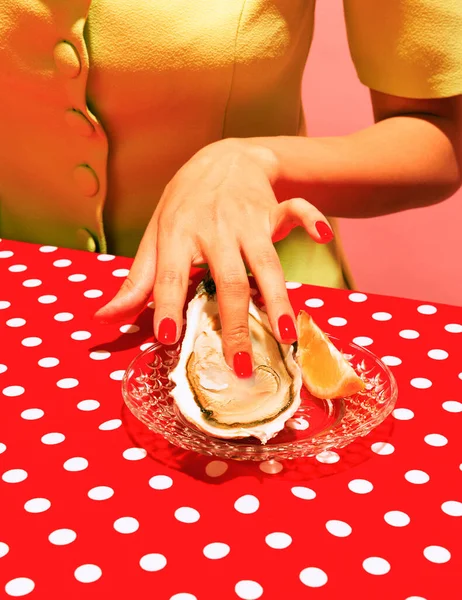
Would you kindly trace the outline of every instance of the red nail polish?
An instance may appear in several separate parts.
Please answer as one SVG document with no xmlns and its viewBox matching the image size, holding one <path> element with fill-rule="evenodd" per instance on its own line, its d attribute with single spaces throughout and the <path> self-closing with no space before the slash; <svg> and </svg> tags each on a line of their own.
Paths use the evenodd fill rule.
<svg viewBox="0 0 462 600">
<path fill-rule="evenodd" d="M 317 221 L 315 224 L 316 229 L 321 239 L 321 243 L 326 243 L 330 242 L 333 238 L 334 236 L 332 230 L 325 222 L 321 221 Z"/>
<path fill-rule="evenodd" d="M 235 354 L 233 362 L 234 370 L 236 374 L 239 378 L 247 378 L 251 377 L 253 370 L 252 365 L 252 361 L 250 355 L 246 352 L 239 352 Z"/>
<path fill-rule="evenodd" d="M 160 321 L 158 332 L 158 341 L 164 344 L 171 344 L 175 343 L 176 337 L 176 324 L 174 320 L 170 318 L 165 318 Z"/>
<path fill-rule="evenodd" d="M 281 339 L 285 342 L 291 343 L 297 339 L 297 335 L 295 326 L 293 320 L 289 315 L 285 314 L 280 317 L 278 321 L 278 326 Z"/>
</svg>

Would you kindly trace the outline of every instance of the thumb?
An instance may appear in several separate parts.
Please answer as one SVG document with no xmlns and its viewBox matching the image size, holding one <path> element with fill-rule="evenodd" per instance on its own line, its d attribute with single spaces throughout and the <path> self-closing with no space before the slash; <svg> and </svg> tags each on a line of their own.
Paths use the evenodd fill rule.
<svg viewBox="0 0 462 600">
<path fill-rule="evenodd" d="M 302 198 L 292 198 L 292 199 L 284 201 L 274 208 L 271 216 L 272 238 L 274 242 L 284 238 L 295 227 L 299 226 L 303 227 L 314 241 L 318 243 L 329 243 L 333 238 L 333 232 L 327 218 L 314 206 L 306 200 Z"/>
<path fill-rule="evenodd" d="M 119 290 L 112 300 L 95 313 L 94 318 L 102 323 L 113 323 L 138 314 L 144 307 L 153 290 L 155 276 L 156 262 L 157 223 L 152 221 L 149 225 L 142 239 L 130 271 Z"/>
</svg>

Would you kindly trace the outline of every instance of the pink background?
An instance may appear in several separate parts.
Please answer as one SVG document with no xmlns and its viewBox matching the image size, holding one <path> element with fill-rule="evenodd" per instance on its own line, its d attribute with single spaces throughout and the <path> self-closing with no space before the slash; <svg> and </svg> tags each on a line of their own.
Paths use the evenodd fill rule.
<svg viewBox="0 0 462 600">
<path fill-rule="evenodd" d="M 358 289 L 391 295 L 462 305 L 462 243 L 460 238 L 462 219 L 462 190 L 452 198 L 439 205 L 379 218 L 359 220 L 341 220 L 341 228 L 343 241 Z M 341 0 L 317 2 L 315 37 L 304 78 L 303 93 L 309 133 L 311 136 L 342 135 L 370 125 L 373 121 L 368 89 L 359 82 L 350 58 L 344 24 L 342 4 Z"/>
</svg>

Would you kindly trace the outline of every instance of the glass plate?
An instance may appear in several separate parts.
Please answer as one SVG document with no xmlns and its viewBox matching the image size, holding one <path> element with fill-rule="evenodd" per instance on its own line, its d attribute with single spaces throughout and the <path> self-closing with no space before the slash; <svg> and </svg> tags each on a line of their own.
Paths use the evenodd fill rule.
<svg viewBox="0 0 462 600">
<path fill-rule="evenodd" d="M 376 356 L 366 349 L 352 343 L 342 343 L 335 337 L 329 336 L 331 340 L 343 353 L 366 383 L 365 391 L 344 399 L 330 400 L 317 400 L 303 388 L 301 406 L 283 430 L 265 445 L 255 438 L 247 438 L 240 440 L 227 440 L 211 437 L 198 430 L 184 419 L 176 407 L 170 394 L 173 385 L 167 377 L 177 363 L 180 346 L 170 347 L 154 344 L 135 358 L 125 373 L 122 383 L 122 390 L 125 402 L 132 413 L 152 431 L 161 435 L 174 445 L 203 454 L 228 459 L 260 461 L 274 459 L 287 459 L 313 456 L 330 449 L 344 447 L 359 437 L 366 435 L 386 418 L 394 408 L 397 398 L 397 386 L 395 378 L 387 366 Z"/>
</svg>

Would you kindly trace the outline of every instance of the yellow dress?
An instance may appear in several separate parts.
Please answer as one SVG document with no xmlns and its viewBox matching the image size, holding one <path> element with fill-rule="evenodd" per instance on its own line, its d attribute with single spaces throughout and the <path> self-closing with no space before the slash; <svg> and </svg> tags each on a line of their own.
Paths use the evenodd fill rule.
<svg viewBox="0 0 462 600">
<path fill-rule="evenodd" d="M 312 37 L 315 0 L 0 0 L 0 231 L 1 237 L 132 256 L 165 186 L 179 168 L 200 148 L 223 137 L 305 135 L 300 89 L 302 76 Z M 442 97 L 462 93 L 462 0 L 344 0 L 346 21 L 353 60 L 363 84 L 381 91 L 409 97 Z M 341 255 L 336 244 L 317 245 L 299 228 L 277 246 L 287 279 L 340 287 L 346 285 Z"/>
</svg>

